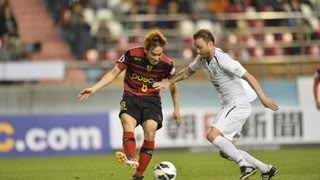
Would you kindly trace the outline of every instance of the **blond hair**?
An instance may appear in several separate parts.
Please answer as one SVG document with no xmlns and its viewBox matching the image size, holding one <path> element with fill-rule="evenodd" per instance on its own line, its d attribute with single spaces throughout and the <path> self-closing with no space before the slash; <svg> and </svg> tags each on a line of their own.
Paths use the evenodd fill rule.
<svg viewBox="0 0 320 180">
<path fill-rule="evenodd" d="M 144 46 L 147 51 L 151 49 L 152 48 L 160 46 L 160 47 L 164 47 L 168 42 L 166 37 L 157 29 L 153 29 L 148 32 L 147 33 L 144 38 Z"/>
</svg>

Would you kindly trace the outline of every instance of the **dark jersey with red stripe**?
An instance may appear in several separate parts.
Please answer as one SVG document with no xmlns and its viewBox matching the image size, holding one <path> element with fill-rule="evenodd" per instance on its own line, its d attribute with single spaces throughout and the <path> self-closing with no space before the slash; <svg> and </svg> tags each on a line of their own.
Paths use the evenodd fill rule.
<svg viewBox="0 0 320 180">
<path fill-rule="evenodd" d="M 155 82 L 161 81 L 162 79 L 171 78 L 175 73 L 175 69 L 173 63 L 167 56 L 163 54 L 160 59 L 160 62 L 156 65 L 152 65 L 147 59 L 144 51 L 144 47 L 137 47 L 128 50 L 121 56 L 117 62 L 117 67 L 122 70 L 126 69 L 124 80 L 124 94 L 127 94 L 139 96 L 155 96 L 160 97 L 159 90 L 154 89 L 151 85 Z"/>
</svg>

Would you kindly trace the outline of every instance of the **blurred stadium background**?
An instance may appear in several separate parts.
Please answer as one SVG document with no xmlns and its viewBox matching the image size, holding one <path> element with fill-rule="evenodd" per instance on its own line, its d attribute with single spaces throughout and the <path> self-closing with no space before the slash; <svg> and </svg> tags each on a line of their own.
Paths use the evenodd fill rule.
<svg viewBox="0 0 320 180">
<path fill-rule="evenodd" d="M 320 22 L 320 1 L 314 0 L 167 0 L 0 0 L 0 36 L 0 157 L 17 157 L 63 155 L 108 154 L 121 147 L 121 127 L 117 116 L 122 90 L 122 78 L 118 78 L 115 82 L 85 102 L 78 102 L 76 96 L 80 90 L 95 83 L 106 71 L 110 70 L 119 56 L 128 48 L 142 44 L 142 36 L 149 28 L 160 27 L 170 41 L 165 53 L 173 59 L 178 70 L 185 66 L 191 61 L 195 54 L 192 42 L 192 33 L 201 28 L 207 28 L 213 31 L 216 39 L 216 45 L 239 61 L 253 74 L 257 77 L 267 94 L 279 103 L 281 109 L 277 112 L 272 112 L 262 107 L 258 101 L 254 102 L 254 111 L 243 130 L 243 141 L 239 142 L 244 148 L 273 149 L 285 146 L 316 146 L 320 144 L 319 119 L 320 112 L 316 110 L 312 93 L 312 79 L 316 69 L 320 67 Z M 208 120 L 214 118 L 219 109 L 219 102 L 215 91 L 202 72 L 198 72 L 194 77 L 180 83 L 181 113 L 184 119 L 184 125 L 178 129 L 170 123 L 172 106 L 169 95 L 163 92 L 163 99 L 165 123 L 157 139 L 157 148 L 180 148 L 196 150 L 211 148 L 204 138 Z M 139 143 L 143 139 L 140 129 L 136 135 Z"/>
</svg>

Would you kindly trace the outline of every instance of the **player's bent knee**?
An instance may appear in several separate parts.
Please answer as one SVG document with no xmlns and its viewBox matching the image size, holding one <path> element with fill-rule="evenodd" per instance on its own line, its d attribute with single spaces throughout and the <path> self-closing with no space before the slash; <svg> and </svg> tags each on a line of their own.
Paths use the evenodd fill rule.
<svg viewBox="0 0 320 180">
<path fill-rule="evenodd" d="M 144 135 L 145 140 L 154 140 L 155 138 L 156 132 L 154 131 L 146 131 L 145 130 Z"/>
<path fill-rule="evenodd" d="M 207 135 L 207 139 L 209 142 L 213 142 L 216 137 L 220 135 L 220 134 L 213 131 L 210 131 Z"/>
<path fill-rule="evenodd" d="M 213 127 L 213 128 L 210 129 L 207 135 L 207 138 L 209 142 L 213 142 L 215 138 L 219 136 L 220 134 L 221 136 L 221 132 L 217 129 Z"/>
<path fill-rule="evenodd" d="M 207 139 L 209 142 L 213 142 L 215 138 L 215 136 L 210 135 L 212 134 L 207 134 Z"/>
</svg>

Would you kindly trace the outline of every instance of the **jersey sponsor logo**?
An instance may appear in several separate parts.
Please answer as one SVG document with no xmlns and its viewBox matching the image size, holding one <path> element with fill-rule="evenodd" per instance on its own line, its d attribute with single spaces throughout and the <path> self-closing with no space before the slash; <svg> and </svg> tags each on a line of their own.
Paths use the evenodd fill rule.
<svg viewBox="0 0 320 180">
<path fill-rule="evenodd" d="M 156 79 L 147 77 L 139 75 L 138 75 L 135 73 L 133 73 L 131 77 L 133 79 L 140 81 L 140 82 L 152 84 L 158 80 Z"/>
<path fill-rule="evenodd" d="M 152 84 L 158 80 L 156 79 L 147 77 L 135 74 L 134 72 L 131 77 L 133 79 L 137 80 L 141 82 L 143 82 L 141 89 L 142 92 L 147 92 L 148 88 L 147 84 Z"/>
</svg>

